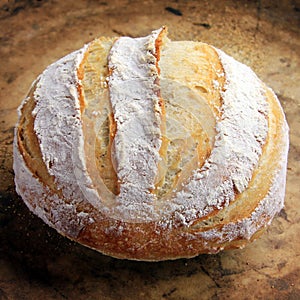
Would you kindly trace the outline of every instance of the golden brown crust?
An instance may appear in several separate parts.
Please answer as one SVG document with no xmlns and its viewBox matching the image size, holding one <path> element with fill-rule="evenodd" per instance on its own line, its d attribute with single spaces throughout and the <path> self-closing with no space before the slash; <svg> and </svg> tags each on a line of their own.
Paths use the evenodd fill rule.
<svg viewBox="0 0 300 300">
<path fill-rule="evenodd" d="M 234 186 L 234 198 L 229 201 L 225 199 L 204 214 L 200 214 L 200 209 L 191 220 L 183 219 L 178 209 L 170 210 L 170 216 L 161 211 L 158 218 L 136 220 L 121 219 L 113 207 L 115 197 L 120 193 L 120 186 L 113 158 L 113 141 L 118 129 L 109 99 L 107 79 L 110 75 L 107 60 L 111 48 L 115 40 L 102 38 L 92 42 L 84 53 L 78 66 L 76 87 L 78 94 L 81 128 L 84 138 L 83 150 L 86 170 L 91 182 L 80 182 L 70 193 L 67 186 L 59 188 L 59 180 L 51 174 L 43 156 L 41 141 L 34 128 L 35 122 L 34 111 L 39 100 L 35 97 L 36 83 L 32 88 L 20 111 L 20 119 L 16 128 L 15 147 L 15 168 L 17 188 L 30 209 L 41 216 L 49 225 L 55 228 L 62 234 L 76 241 L 101 252 L 119 258 L 153 261 L 195 256 L 201 253 L 214 253 L 224 249 L 241 248 L 261 234 L 281 207 L 284 193 L 287 144 L 287 127 L 283 112 L 277 99 L 271 90 L 262 85 L 268 107 L 267 122 L 268 129 L 265 140 L 261 147 L 260 156 L 245 190 L 241 192 Z M 224 93 L 228 87 L 224 74 L 226 70 L 216 49 L 206 44 L 194 42 L 171 42 L 164 38 L 164 29 L 155 41 L 156 68 L 160 74 L 160 82 L 154 82 L 162 88 L 159 92 L 161 146 L 158 152 L 161 159 L 153 193 L 156 198 L 155 209 L 167 208 L 178 194 L 185 193 L 195 171 L 204 168 L 216 147 L 217 123 L 222 115 Z M 72 157 L 74 170 L 74 174 L 78 172 L 76 158 Z M 100 196 L 101 202 L 93 201 L 89 198 L 96 194 Z M 183 205 L 185 211 L 190 207 L 187 200 Z M 208 113 L 203 117 L 199 116 L 204 109 Z M 91 195 L 85 190 L 86 186 L 92 191 Z M 220 174 L 225 180 L 227 175 Z"/>
</svg>

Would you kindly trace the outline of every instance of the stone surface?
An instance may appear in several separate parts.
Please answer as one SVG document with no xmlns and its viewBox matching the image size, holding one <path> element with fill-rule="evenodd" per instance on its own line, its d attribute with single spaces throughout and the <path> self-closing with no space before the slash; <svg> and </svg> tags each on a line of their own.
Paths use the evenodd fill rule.
<svg viewBox="0 0 300 300">
<path fill-rule="evenodd" d="M 299 186 L 300 168 L 300 136 L 299 132 L 300 116 L 300 35 L 300 5 L 299 1 L 160 1 L 149 0 L 141 1 L 126 0 L 100 1 L 0 1 L 0 299 L 300 299 L 300 190 Z M 275 90 L 285 110 L 290 128 L 290 147 L 285 207 L 262 237 L 242 250 L 227 251 L 216 255 L 202 255 L 190 260 L 180 260 L 155 263 L 132 262 L 113 259 L 81 246 L 62 237 L 29 212 L 14 190 L 12 158 L 13 127 L 17 119 L 16 109 L 35 78 L 47 65 L 98 36 L 114 36 L 118 35 L 143 36 L 163 25 L 168 25 L 171 40 L 200 40 L 215 45 L 241 61 L 251 66 L 260 77 Z"/>
</svg>

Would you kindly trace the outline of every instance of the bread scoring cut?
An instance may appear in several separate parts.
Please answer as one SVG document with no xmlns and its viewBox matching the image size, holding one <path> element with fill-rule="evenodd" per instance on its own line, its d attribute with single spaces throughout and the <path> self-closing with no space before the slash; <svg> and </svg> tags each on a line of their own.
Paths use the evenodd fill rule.
<svg viewBox="0 0 300 300">
<path fill-rule="evenodd" d="M 20 107 L 14 145 L 14 164 L 16 189 L 30 209 L 63 235 L 106 254 L 121 258 L 144 260 L 160 260 L 194 256 L 200 253 L 213 253 L 220 250 L 243 246 L 250 240 L 257 238 L 283 206 L 288 145 L 288 129 L 282 109 L 274 93 L 261 82 L 252 70 L 212 46 L 198 42 L 171 42 L 164 27 L 143 38 L 100 38 L 50 65 L 38 78 Z"/>
</svg>

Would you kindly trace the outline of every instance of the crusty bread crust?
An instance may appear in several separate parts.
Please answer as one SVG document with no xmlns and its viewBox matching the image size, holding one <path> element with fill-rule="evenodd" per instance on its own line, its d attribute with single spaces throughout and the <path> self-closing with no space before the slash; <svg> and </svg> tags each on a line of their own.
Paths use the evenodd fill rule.
<svg viewBox="0 0 300 300">
<path fill-rule="evenodd" d="M 241 248 L 259 236 L 283 206 L 284 200 L 288 146 L 288 128 L 282 108 L 274 93 L 259 80 L 251 70 L 210 45 L 198 42 L 172 42 L 167 37 L 166 28 L 161 28 L 147 37 L 137 39 L 127 38 L 112 39 L 100 38 L 49 66 L 37 79 L 19 109 L 19 121 L 15 129 L 14 152 L 14 165 L 16 189 L 30 209 L 61 234 L 84 245 L 111 256 L 128 259 L 153 261 L 192 257 L 202 253 L 215 253 L 224 249 Z"/>
</svg>

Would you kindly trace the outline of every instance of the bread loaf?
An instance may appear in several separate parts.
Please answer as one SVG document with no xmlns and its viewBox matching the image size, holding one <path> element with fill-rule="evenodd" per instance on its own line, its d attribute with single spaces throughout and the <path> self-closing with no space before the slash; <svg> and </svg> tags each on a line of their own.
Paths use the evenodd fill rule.
<svg viewBox="0 0 300 300">
<path fill-rule="evenodd" d="M 52 64 L 36 79 L 19 109 L 19 120 L 15 129 L 14 152 L 14 165 L 16 189 L 29 209 L 64 236 L 103 253 L 118 258 L 153 261 L 193 257 L 201 253 L 215 253 L 224 249 L 238 248 L 257 238 L 282 208 L 284 203 L 288 142 L 288 128 L 282 108 L 274 93 L 250 69 L 214 47 L 201 42 L 183 41 L 172 41 L 167 38 L 167 29 L 163 27 L 142 38 L 99 38 Z"/>
</svg>

